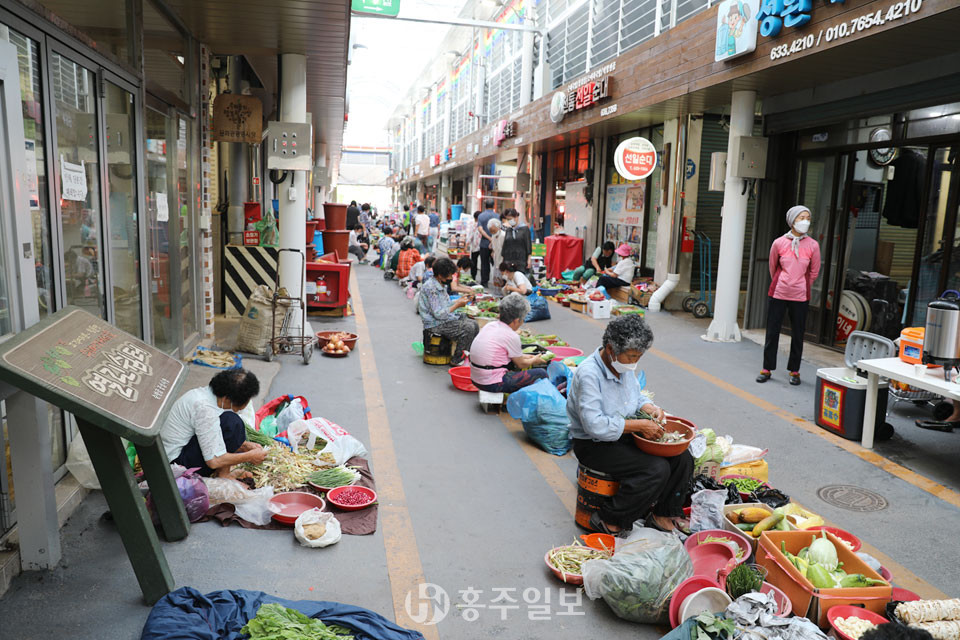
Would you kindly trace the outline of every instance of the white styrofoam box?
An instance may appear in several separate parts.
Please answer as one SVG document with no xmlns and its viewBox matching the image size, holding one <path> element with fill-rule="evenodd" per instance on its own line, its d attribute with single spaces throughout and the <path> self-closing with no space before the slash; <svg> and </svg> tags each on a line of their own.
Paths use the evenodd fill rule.
<svg viewBox="0 0 960 640">
<path fill-rule="evenodd" d="M 606 319 L 611 317 L 614 301 L 610 299 L 599 301 L 588 300 L 587 305 L 587 314 L 596 319 Z"/>
</svg>

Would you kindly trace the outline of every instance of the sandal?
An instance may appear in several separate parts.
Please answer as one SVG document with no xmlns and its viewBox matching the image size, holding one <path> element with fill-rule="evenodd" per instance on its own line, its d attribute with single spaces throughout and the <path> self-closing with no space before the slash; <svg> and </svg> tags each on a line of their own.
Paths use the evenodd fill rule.
<svg viewBox="0 0 960 640">
<path fill-rule="evenodd" d="M 960 422 L 928 420 L 916 420 L 915 423 L 917 427 L 925 429 L 949 433 L 953 432 L 954 428 L 960 428 Z"/>
<path fill-rule="evenodd" d="M 652 514 L 646 518 L 644 522 L 645 526 L 662 532 L 671 533 L 676 529 L 676 526 L 668 529 L 661 526 L 657 523 L 655 518 L 657 517 Z M 673 524 L 673 520 L 667 516 L 667 521 Z"/>
<path fill-rule="evenodd" d="M 588 524 L 588 528 L 597 533 L 601 533 L 617 537 L 625 537 L 630 531 L 622 528 L 615 531 L 610 529 L 606 523 L 599 517 L 599 512 L 595 511 L 590 516 Z"/>
</svg>

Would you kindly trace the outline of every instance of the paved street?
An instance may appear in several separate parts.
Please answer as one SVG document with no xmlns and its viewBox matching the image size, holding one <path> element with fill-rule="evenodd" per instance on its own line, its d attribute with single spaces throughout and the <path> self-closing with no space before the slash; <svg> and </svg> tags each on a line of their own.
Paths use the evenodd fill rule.
<svg viewBox="0 0 960 640">
<path fill-rule="evenodd" d="M 314 358 L 306 368 L 298 357 L 284 357 L 267 397 L 288 393 L 306 395 L 315 413 L 336 421 L 368 445 L 380 495 L 380 524 L 375 536 L 346 536 L 334 547 L 316 551 L 299 547 L 290 532 L 246 530 L 209 523 L 194 526 L 186 541 L 163 545 L 177 583 L 206 591 L 227 588 L 254 589 L 293 599 L 326 599 L 361 605 L 406 624 L 405 595 L 423 581 L 442 587 L 454 603 L 444 620 L 426 631 L 426 638 L 659 638 L 660 630 L 618 620 L 603 602 L 577 601 L 573 589 L 566 592 L 572 615 L 561 615 L 560 585 L 543 566 L 543 554 L 549 547 L 570 542 L 581 532 L 574 525 L 576 459 L 571 455 L 554 458 L 528 443 L 519 424 L 508 417 L 482 414 L 473 395 L 452 389 L 446 367 L 425 367 L 410 346 L 420 339 L 420 324 L 410 301 L 375 268 L 356 267 L 355 316 L 345 320 L 313 319 L 314 326 L 357 330 L 359 347 L 348 359 Z M 763 386 L 753 382 L 760 362 L 760 347 L 752 342 L 713 344 L 700 340 L 703 324 L 686 315 L 648 314 L 655 336 L 654 348 L 640 361 L 658 405 L 742 443 L 769 448 L 770 482 L 831 522 L 860 536 L 893 573 L 894 582 L 925 595 L 956 594 L 958 582 L 953 554 L 960 522 L 960 471 L 953 462 L 960 453 L 960 434 L 933 434 L 916 429 L 905 411 L 892 417 L 899 435 L 870 454 L 812 426 L 815 367 L 805 362 L 801 387 L 790 387 L 782 374 Z M 0 602 L 0 637 L 23 639 L 84 636 L 107 639 L 137 637 L 148 613 L 114 527 L 99 517 L 107 508 L 100 493 L 90 495 L 64 528 L 64 560 L 55 572 L 20 575 Z M 587 352 L 597 346 L 605 324 L 551 304 L 552 319 L 529 328 L 558 335 Z M 830 505 L 817 496 L 819 488 L 840 483 L 870 489 L 888 501 L 884 510 L 860 513 Z M 549 592 L 552 613 L 550 621 L 531 620 L 523 596 L 543 598 Z M 468 588 L 480 591 L 478 619 L 468 622 L 455 605 Z M 493 603 L 499 588 L 518 603 Z M 490 609 L 491 604 L 511 604 L 518 609 Z"/>
</svg>

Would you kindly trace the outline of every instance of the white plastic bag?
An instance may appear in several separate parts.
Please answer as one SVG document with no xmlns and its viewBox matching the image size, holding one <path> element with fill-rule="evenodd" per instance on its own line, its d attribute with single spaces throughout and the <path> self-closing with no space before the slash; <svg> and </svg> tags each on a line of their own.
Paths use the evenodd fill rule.
<svg viewBox="0 0 960 640">
<path fill-rule="evenodd" d="M 316 447 L 318 438 L 325 444 L 327 440 L 323 433 L 313 420 L 305 420 L 301 419 L 289 425 L 287 429 L 287 439 L 290 443 L 292 450 L 297 454 L 302 439 L 306 435 L 306 442 L 304 447 L 307 451 L 311 451 Z"/>
<path fill-rule="evenodd" d="M 695 493 L 691 498 L 692 505 L 691 509 L 690 528 L 693 533 L 710 529 L 723 529 L 723 508 L 729 493 L 725 490 L 702 490 Z"/>
<path fill-rule="evenodd" d="M 769 450 L 751 446 L 738 444 L 733 444 L 728 453 L 725 455 L 722 466 L 727 466 L 747 463 L 763 459 Z"/>
<path fill-rule="evenodd" d="M 299 398 L 294 398 L 277 416 L 276 422 L 279 434 L 288 429 L 292 423 L 303 420 L 304 416 L 304 410 Z"/>
<path fill-rule="evenodd" d="M 630 535 L 631 542 L 622 546 L 618 544 L 616 552 L 611 559 L 590 560 L 583 564 L 582 572 L 585 592 L 590 599 L 603 598 L 617 616 L 630 621 L 655 624 L 667 621 L 670 597 L 676 587 L 684 580 L 693 575 L 693 566 L 689 555 L 678 538 L 671 534 L 643 528 Z"/>
<path fill-rule="evenodd" d="M 296 538 L 303 547 L 318 548 L 329 546 L 340 541 L 341 537 L 341 527 L 339 522 L 332 513 L 324 512 L 317 508 L 305 511 L 296 519 L 294 529 Z M 316 539 L 309 538 L 304 531 L 304 525 L 321 524 L 326 525 L 326 532 L 320 537 Z"/>
<path fill-rule="evenodd" d="M 295 424 L 290 426 L 289 433 L 298 432 L 302 434 L 304 428 L 327 442 L 326 448 L 319 452 L 332 454 L 337 465 L 342 465 L 353 457 L 367 457 L 368 453 L 363 444 L 340 426 L 324 418 L 314 418 L 302 421 L 304 425 Z"/>
<path fill-rule="evenodd" d="M 84 488 L 100 490 L 101 486 L 82 438 L 78 433 L 69 446 L 66 464 L 67 469 Z"/>
<path fill-rule="evenodd" d="M 248 489 L 246 485 L 232 478 L 203 478 L 208 490 L 210 504 L 228 503 L 234 505 L 238 517 L 258 525 L 268 525 L 273 514 L 270 508 L 270 500 L 273 496 L 273 488 L 269 486 L 254 490 Z"/>
</svg>

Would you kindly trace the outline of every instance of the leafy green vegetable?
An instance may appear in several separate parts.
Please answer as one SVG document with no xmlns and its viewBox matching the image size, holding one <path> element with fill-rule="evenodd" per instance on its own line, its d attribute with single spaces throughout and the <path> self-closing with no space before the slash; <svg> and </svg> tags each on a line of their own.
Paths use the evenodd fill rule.
<svg viewBox="0 0 960 640">
<path fill-rule="evenodd" d="M 736 632 L 736 623 L 732 620 L 718 617 L 708 612 L 703 612 L 695 618 L 697 623 L 691 630 L 691 640 L 713 640 L 716 638 L 725 638 L 729 639 L 733 638 Z"/>
<path fill-rule="evenodd" d="M 729 574 L 726 579 L 726 590 L 728 595 L 735 600 L 746 593 L 759 591 L 762 585 L 763 580 L 763 576 L 749 564 L 739 564 Z"/>
<path fill-rule="evenodd" d="M 355 637 L 349 630 L 338 626 L 328 626 L 318 619 L 310 618 L 298 611 L 275 604 L 265 604 L 260 607 L 255 618 L 251 619 L 240 631 L 252 640 L 351 640 Z"/>
<path fill-rule="evenodd" d="M 261 432 L 253 429 L 245 424 L 246 436 L 246 440 L 265 447 L 276 443 L 275 441 Z"/>
</svg>

